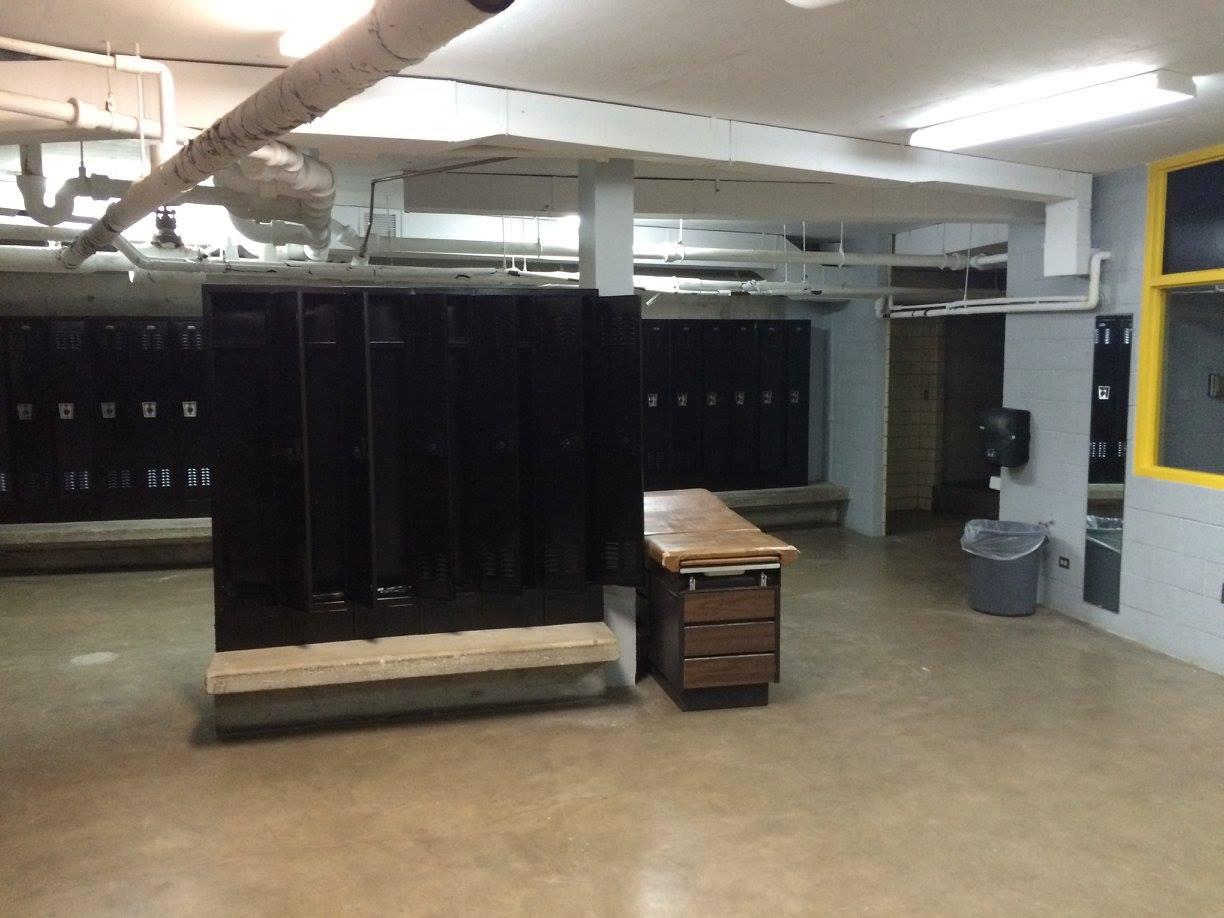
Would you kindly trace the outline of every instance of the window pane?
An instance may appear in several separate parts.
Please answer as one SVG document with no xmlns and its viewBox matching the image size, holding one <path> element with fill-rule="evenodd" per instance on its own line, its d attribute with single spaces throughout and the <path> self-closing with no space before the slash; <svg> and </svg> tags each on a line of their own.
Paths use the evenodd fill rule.
<svg viewBox="0 0 1224 918">
<path fill-rule="evenodd" d="M 1166 312 L 1165 351 L 1163 366 L 1160 464 L 1167 467 L 1224 474 L 1224 292 L 1215 287 L 1178 290 L 1169 293 Z"/>
<path fill-rule="evenodd" d="M 1168 176 L 1165 237 L 1164 274 L 1224 268 L 1224 160 L 1170 172 Z"/>
</svg>

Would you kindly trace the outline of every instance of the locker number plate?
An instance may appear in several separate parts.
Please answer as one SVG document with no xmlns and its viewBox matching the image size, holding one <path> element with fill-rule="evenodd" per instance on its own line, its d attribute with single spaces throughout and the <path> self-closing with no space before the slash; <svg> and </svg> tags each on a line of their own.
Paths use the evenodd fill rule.
<svg viewBox="0 0 1224 918">
<path fill-rule="evenodd" d="M 33 417 L 33 403 L 19 403 L 17 406 L 17 417 L 19 421 L 30 421 Z"/>
<path fill-rule="evenodd" d="M 75 415 L 75 408 L 74 403 L 58 403 L 58 415 L 61 420 L 73 420 Z"/>
<path fill-rule="evenodd" d="M 145 418 L 151 419 L 157 417 L 157 401 L 146 401 L 141 403 L 142 415 Z"/>
</svg>

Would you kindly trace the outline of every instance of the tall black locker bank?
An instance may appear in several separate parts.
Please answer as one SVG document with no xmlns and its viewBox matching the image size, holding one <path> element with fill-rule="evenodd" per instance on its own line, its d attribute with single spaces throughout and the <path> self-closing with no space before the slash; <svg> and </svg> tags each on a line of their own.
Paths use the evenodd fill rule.
<svg viewBox="0 0 1224 918">
<path fill-rule="evenodd" d="M 812 331 L 809 320 L 649 320 L 642 322 L 644 475 L 647 490 L 700 487 L 717 490 L 807 485 L 808 479 Z"/>
<path fill-rule="evenodd" d="M 200 516 L 208 516 L 211 476 L 203 433 L 206 415 L 204 359 L 206 340 L 201 319 L 180 318 L 102 317 L 77 318 L 25 317 L 0 320 L 0 523 Z"/>
<path fill-rule="evenodd" d="M 457 293 L 392 290 L 304 290 L 213 287 L 205 290 L 205 312 L 211 333 L 216 631 L 218 650 L 405 634 L 601 620 L 603 584 L 638 585 L 642 575 L 641 310 L 636 297 L 604 298 L 571 292 Z"/>
</svg>

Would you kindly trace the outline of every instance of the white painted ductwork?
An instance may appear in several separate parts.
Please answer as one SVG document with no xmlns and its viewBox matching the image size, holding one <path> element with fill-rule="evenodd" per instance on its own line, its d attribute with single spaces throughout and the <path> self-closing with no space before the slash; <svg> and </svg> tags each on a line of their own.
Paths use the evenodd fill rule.
<svg viewBox="0 0 1224 918">
<path fill-rule="evenodd" d="M 1089 261 L 1089 281 L 1087 293 L 1082 297 L 1067 296 L 1013 297 L 978 299 L 967 299 L 923 306 L 890 307 L 882 310 L 881 317 L 895 319 L 996 314 L 1073 312 L 1090 312 L 1096 310 L 1100 304 L 1102 263 L 1112 257 L 1111 252 L 1101 251 L 1092 254 Z"/>
<path fill-rule="evenodd" d="M 371 12 L 327 44 L 295 63 L 220 119 L 133 187 L 60 255 L 66 267 L 76 267 L 150 213 L 274 139 L 302 126 L 385 78 L 421 60 L 451 40 L 511 5 L 514 0 L 378 0 Z"/>
</svg>

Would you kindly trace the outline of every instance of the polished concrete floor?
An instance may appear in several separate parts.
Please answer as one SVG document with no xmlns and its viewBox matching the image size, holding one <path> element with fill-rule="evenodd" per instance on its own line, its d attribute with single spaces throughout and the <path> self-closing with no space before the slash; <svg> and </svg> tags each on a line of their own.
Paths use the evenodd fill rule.
<svg viewBox="0 0 1224 918">
<path fill-rule="evenodd" d="M 783 681 L 768 708 L 681 715 L 653 683 L 644 683 L 627 699 L 601 706 L 427 720 L 218 744 L 201 678 L 210 655 L 211 579 L 205 570 L 19 578 L 0 581 L 0 915 L 803 915 L 822 914 L 1041 915 L 1224 914 L 1224 680 L 1048 613 L 1025 620 L 991 619 L 966 609 L 955 530 L 949 526 L 872 541 L 829 528 L 791 534 L 805 555 L 786 577 Z"/>
</svg>

